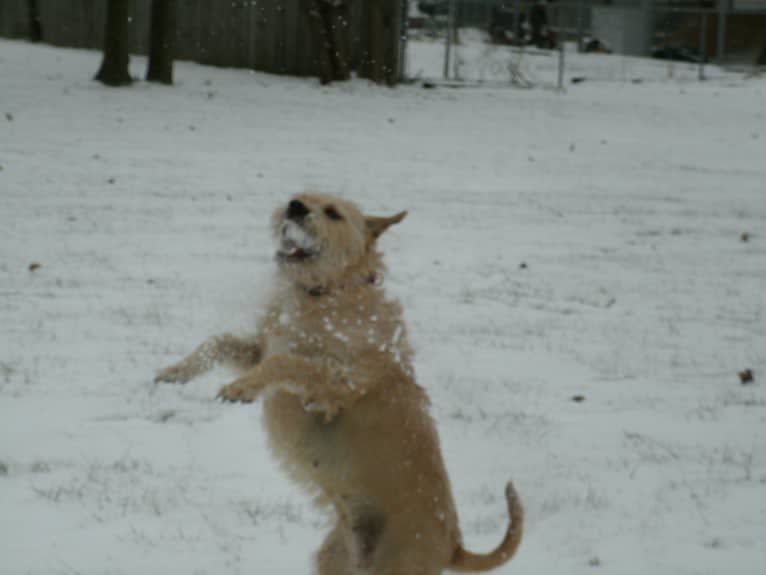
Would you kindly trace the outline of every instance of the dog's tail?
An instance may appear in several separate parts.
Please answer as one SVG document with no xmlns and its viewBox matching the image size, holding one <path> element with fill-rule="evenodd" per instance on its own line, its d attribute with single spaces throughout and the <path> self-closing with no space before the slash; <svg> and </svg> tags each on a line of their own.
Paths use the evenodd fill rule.
<svg viewBox="0 0 766 575">
<path fill-rule="evenodd" d="M 520 499 L 512 483 L 510 481 L 506 487 L 506 497 L 510 523 L 503 540 L 492 552 L 485 554 L 477 554 L 467 551 L 461 545 L 456 549 L 448 569 L 458 572 L 483 572 L 498 567 L 512 558 L 516 551 L 521 541 L 523 529 L 523 522 L 524 514 Z"/>
</svg>

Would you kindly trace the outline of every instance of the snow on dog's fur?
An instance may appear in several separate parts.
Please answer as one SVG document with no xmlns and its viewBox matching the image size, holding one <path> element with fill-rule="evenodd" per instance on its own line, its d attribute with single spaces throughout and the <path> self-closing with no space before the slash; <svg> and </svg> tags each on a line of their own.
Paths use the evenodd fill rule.
<svg viewBox="0 0 766 575">
<path fill-rule="evenodd" d="M 405 217 L 403 212 L 391 217 L 367 217 L 349 201 L 321 194 L 299 194 L 274 213 L 272 225 L 277 247 L 278 272 L 273 294 L 255 336 L 242 338 L 227 334 L 210 339 L 182 361 L 157 373 L 157 381 L 183 383 L 223 360 L 239 368 L 242 376 L 219 391 L 223 400 L 248 402 L 263 396 L 265 423 L 271 446 L 287 473 L 315 495 L 317 503 L 335 508 L 336 523 L 316 556 L 319 575 L 438 575 L 445 570 L 484 571 L 510 560 L 521 539 L 523 515 L 521 504 L 510 482 L 505 491 L 511 523 L 500 546 L 486 555 L 474 554 L 463 549 L 455 507 L 426 393 L 414 380 L 411 356 L 399 304 L 385 297 L 380 281 L 383 267 L 375 242 L 385 230 Z"/>
</svg>

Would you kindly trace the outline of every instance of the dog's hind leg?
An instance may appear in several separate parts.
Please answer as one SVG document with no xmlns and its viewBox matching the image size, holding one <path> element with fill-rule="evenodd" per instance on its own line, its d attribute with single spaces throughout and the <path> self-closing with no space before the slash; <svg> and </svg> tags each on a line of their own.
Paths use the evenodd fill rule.
<svg viewBox="0 0 766 575">
<path fill-rule="evenodd" d="M 351 527 L 353 563 L 358 567 L 362 569 L 368 569 L 372 566 L 374 559 L 374 555 L 378 547 L 386 526 L 386 518 L 383 514 L 372 509 L 365 509 L 354 512 L 353 522 Z"/>
<path fill-rule="evenodd" d="M 340 525 L 336 525 L 325 540 L 316 557 L 318 575 L 352 575 L 349 564 L 349 556 L 347 546 L 347 542 Z"/>
<path fill-rule="evenodd" d="M 238 337 L 228 333 L 208 339 L 189 355 L 179 362 L 157 372 L 154 382 L 175 383 L 185 383 L 207 371 L 219 363 L 230 363 L 241 370 L 249 369 L 256 365 L 261 358 L 262 348 L 258 337 Z"/>
<path fill-rule="evenodd" d="M 386 522 L 384 516 L 371 510 L 366 510 L 354 512 L 350 531 L 339 522 L 330 533 L 317 554 L 318 575 L 353 575 L 359 573 L 367 573 L 374 563 L 374 556 L 384 531 Z"/>
</svg>

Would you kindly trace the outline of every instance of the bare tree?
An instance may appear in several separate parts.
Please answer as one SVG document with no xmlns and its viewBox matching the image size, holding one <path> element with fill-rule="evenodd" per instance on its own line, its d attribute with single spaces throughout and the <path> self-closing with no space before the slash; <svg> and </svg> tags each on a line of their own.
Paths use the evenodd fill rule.
<svg viewBox="0 0 766 575">
<path fill-rule="evenodd" d="M 146 77 L 146 81 L 163 83 L 169 85 L 173 83 L 173 64 L 175 40 L 176 0 L 152 0 L 151 11 L 151 20 L 150 43 L 148 67 Z"/>
<path fill-rule="evenodd" d="M 107 6 L 107 12 L 105 28 L 103 59 L 100 69 L 95 79 L 109 86 L 120 86 L 132 84 L 132 79 L 129 72 L 128 34 L 129 17 L 128 0 L 109 0 Z"/>
</svg>

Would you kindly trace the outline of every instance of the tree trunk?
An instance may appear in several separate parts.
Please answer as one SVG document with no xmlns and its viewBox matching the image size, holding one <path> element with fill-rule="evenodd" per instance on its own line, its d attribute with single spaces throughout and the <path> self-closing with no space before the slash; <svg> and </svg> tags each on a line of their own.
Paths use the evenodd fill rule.
<svg viewBox="0 0 766 575">
<path fill-rule="evenodd" d="M 360 63 L 360 75 L 380 84 L 394 85 L 399 81 L 400 56 L 401 0 L 369 0 L 366 4 L 365 30 L 362 55 L 362 59 Z"/>
<path fill-rule="evenodd" d="M 107 6 L 103 58 L 101 67 L 95 79 L 109 86 L 120 86 L 132 84 L 132 79 L 129 73 L 128 32 L 129 17 L 128 12 L 128 0 L 109 0 Z"/>
<path fill-rule="evenodd" d="M 349 47 L 349 21 L 348 6 L 346 0 L 312 0 L 310 14 L 316 39 L 319 58 L 318 63 L 320 80 L 323 85 L 335 80 L 347 80 L 350 76 L 350 71 L 348 59 Z"/>
<path fill-rule="evenodd" d="M 400 81 L 400 70 L 401 66 L 400 57 L 401 30 L 402 18 L 402 4 L 400 0 L 392 0 L 386 2 L 383 17 L 384 34 L 385 39 L 384 44 L 384 55 L 383 74 L 385 83 L 390 86 L 394 86 Z"/>
<path fill-rule="evenodd" d="M 152 82 L 158 82 L 170 85 L 173 83 L 173 65 L 175 38 L 176 0 L 152 0 L 151 15 L 150 48 L 146 80 Z"/>
<path fill-rule="evenodd" d="M 40 42 L 42 39 L 42 27 L 37 0 L 27 0 L 28 14 L 28 22 L 29 28 L 28 37 L 31 42 Z"/>
</svg>

